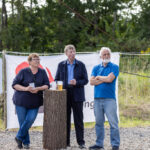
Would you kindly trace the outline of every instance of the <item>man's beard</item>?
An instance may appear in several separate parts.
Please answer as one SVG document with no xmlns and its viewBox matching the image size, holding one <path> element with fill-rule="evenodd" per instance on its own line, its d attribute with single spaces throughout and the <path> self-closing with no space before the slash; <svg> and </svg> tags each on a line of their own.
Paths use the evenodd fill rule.
<svg viewBox="0 0 150 150">
<path fill-rule="evenodd" d="M 105 63 L 109 63 L 110 61 L 110 59 L 102 59 L 102 62 Z"/>
</svg>

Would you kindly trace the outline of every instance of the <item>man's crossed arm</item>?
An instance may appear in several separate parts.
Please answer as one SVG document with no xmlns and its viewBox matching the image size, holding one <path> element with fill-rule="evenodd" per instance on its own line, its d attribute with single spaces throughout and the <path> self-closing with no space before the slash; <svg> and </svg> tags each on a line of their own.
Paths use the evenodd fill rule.
<svg viewBox="0 0 150 150">
<path fill-rule="evenodd" d="M 111 73 L 107 76 L 95 76 L 97 77 L 92 76 L 90 79 L 90 84 L 93 85 L 98 85 L 102 83 L 110 83 L 115 79 L 115 75 L 112 73 Z"/>
</svg>

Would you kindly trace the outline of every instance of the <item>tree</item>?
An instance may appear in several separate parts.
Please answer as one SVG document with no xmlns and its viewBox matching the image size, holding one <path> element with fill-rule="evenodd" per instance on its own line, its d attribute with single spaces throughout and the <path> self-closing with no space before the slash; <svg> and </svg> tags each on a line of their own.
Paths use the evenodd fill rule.
<svg viewBox="0 0 150 150">
<path fill-rule="evenodd" d="M 94 51 L 98 49 L 103 46 L 107 46 L 116 51 L 133 51 L 140 50 L 143 45 L 145 48 L 148 43 L 150 33 L 149 32 L 149 21 L 147 21 L 149 14 L 149 6 L 147 1 L 138 1 L 142 8 L 142 12 L 137 16 L 133 14 L 126 13 L 126 16 L 122 11 L 127 8 L 131 10 L 134 6 L 135 1 L 131 0 L 88 0 L 84 2 L 80 0 L 46 0 L 46 4 L 40 7 L 37 0 L 10 0 L 11 4 L 11 13 L 6 20 L 7 15 L 3 15 L 3 23 L 5 19 L 7 22 L 7 30 L 3 30 L 1 38 L 3 41 L 3 46 L 9 50 L 16 51 L 27 51 L 31 52 L 35 51 L 40 52 L 63 52 L 64 46 L 70 43 L 74 44 L 77 48 L 78 51 Z M 3 9 L 3 14 L 7 14 L 7 10 Z M 29 2 L 29 6 L 25 5 Z"/>
<path fill-rule="evenodd" d="M 7 15 L 6 4 L 6 0 L 2 0 L 2 4 L 1 15 L 1 21 L 0 34 L 2 35 L 3 32 L 7 30 Z M 0 39 L 0 48 L 2 51 L 3 47 L 3 41 L 4 40 Z M 8 45 L 7 46 L 8 48 Z"/>
</svg>

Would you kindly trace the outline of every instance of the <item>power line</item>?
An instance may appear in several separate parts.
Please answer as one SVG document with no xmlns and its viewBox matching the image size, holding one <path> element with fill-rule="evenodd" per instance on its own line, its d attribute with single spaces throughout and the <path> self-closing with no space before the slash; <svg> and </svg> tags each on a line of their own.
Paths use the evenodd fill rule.
<svg viewBox="0 0 150 150">
<path fill-rule="evenodd" d="M 82 15 L 76 11 L 66 4 L 67 3 L 62 2 L 62 0 L 59 0 L 60 3 L 70 10 L 72 11 L 70 12 L 74 12 L 77 16 L 80 16 L 78 17 L 84 20 L 84 21 L 95 27 L 95 26 L 98 28 L 97 29 L 102 32 L 108 36 L 119 45 L 119 42 L 112 36 L 106 32 L 102 29 L 97 26 L 86 18 Z"/>
</svg>

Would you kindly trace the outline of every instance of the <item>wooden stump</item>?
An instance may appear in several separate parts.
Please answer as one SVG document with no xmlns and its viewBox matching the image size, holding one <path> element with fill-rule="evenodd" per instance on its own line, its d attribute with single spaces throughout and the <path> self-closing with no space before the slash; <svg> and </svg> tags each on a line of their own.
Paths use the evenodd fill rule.
<svg viewBox="0 0 150 150">
<path fill-rule="evenodd" d="M 67 146 L 67 144 L 66 133 L 67 133 L 66 128 L 66 117 L 67 119 L 66 112 L 66 91 L 64 90 L 60 91 L 54 90 L 46 90 L 44 93 L 44 115 L 43 134 L 43 147 L 44 149 L 53 150 L 64 148 L 68 147 Z"/>
</svg>

